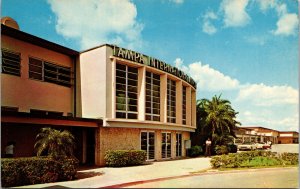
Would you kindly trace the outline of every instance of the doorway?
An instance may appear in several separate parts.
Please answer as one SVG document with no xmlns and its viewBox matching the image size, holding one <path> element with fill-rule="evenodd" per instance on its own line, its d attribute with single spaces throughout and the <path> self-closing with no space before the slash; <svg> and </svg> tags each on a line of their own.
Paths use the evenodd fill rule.
<svg viewBox="0 0 300 189">
<path fill-rule="evenodd" d="M 141 132 L 141 150 L 143 150 L 147 152 L 147 160 L 154 160 L 155 158 L 155 133 L 153 132 Z"/>
<path fill-rule="evenodd" d="M 171 133 L 162 133 L 162 149 L 161 154 L 162 158 L 171 158 Z"/>
</svg>

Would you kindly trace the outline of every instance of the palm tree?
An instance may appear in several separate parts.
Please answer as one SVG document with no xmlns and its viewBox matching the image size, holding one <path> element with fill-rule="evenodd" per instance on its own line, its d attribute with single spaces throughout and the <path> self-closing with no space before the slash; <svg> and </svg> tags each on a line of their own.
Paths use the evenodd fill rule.
<svg viewBox="0 0 300 189">
<path fill-rule="evenodd" d="M 221 95 L 217 96 L 214 96 L 211 101 L 204 99 L 204 108 L 207 115 L 205 120 L 206 124 L 205 126 L 210 128 L 212 137 L 214 137 L 215 133 L 219 134 L 223 134 L 227 133 L 234 134 L 233 131 L 236 127 L 236 126 L 241 124 L 239 122 L 235 120 L 237 114 L 231 106 L 230 101 L 222 99 L 221 100 Z"/>
<path fill-rule="evenodd" d="M 46 152 L 48 156 L 55 158 L 63 157 L 68 156 L 73 156 L 73 151 L 75 147 L 74 136 L 68 131 L 67 130 L 61 131 L 55 129 L 49 128 L 42 128 L 41 131 L 36 137 L 37 142 L 35 143 L 34 147 L 37 153 L 37 156 L 39 156 L 44 152 Z"/>
<path fill-rule="evenodd" d="M 209 136 L 212 140 L 214 145 L 222 145 L 226 144 L 231 141 L 232 141 L 232 137 L 236 137 L 234 131 L 239 124 L 240 126 L 240 122 L 236 121 L 236 116 L 238 113 L 231 107 L 231 103 L 227 100 L 221 99 L 221 95 L 217 96 L 214 96 L 211 101 L 207 99 L 202 99 L 197 101 L 197 128 L 195 134 L 192 135 L 195 140 L 200 142 L 201 146 Z M 197 141 L 196 143 L 200 144 Z"/>
</svg>

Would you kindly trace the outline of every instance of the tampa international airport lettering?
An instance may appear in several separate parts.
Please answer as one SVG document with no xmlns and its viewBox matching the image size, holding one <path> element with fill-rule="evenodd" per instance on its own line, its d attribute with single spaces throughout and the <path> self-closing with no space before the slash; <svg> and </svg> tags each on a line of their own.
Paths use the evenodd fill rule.
<svg viewBox="0 0 300 189">
<path fill-rule="evenodd" d="M 119 57 L 125 59 L 142 64 L 150 66 L 166 72 L 178 77 L 186 81 L 191 84 L 194 88 L 196 88 L 196 84 L 194 80 L 182 71 L 177 68 L 170 65 L 166 63 L 155 58 L 150 57 L 137 52 L 122 48 L 117 46 L 113 46 L 113 56 Z"/>
</svg>

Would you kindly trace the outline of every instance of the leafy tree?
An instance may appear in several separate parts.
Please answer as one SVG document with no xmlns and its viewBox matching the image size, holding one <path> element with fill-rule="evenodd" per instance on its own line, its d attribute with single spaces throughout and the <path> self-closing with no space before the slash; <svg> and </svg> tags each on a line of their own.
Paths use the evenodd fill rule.
<svg viewBox="0 0 300 189">
<path fill-rule="evenodd" d="M 197 101 L 197 128 L 195 134 L 192 134 L 192 141 L 196 144 L 200 144 L 200 145 L 204 144 L 206 139 L 209 137 L 211 138 L 214 145 L 226 145 L 232 141 L 235 136 L 234 131 L 239 124 L 240 126 L 240 122 L 236 121 L 236 115 L 238 114 L 231 106 L 230 100 L 221 99 L 221 95 L 218 96 L 214 96 L 211 100 L 206 99 L 202 99 Z"/>
<path fill-rule="evenodd" d="M 68 131 L 67 130 L 61 131 L 55 129 L 49 128 L 42 128 L 40 133 L 36 136 L 36 140 L 37 140 L 34 146 L 35 149 L 37 153 L 37 156 L 41 156 L 41 154 L 45 153 L 49 156 L 51 156 L 56 159 L 60 157 L 62 157 L 69 156 L 67 157 L 73 156 L 73 151 L 75 147 L 74 136 Z"/>
</svg>

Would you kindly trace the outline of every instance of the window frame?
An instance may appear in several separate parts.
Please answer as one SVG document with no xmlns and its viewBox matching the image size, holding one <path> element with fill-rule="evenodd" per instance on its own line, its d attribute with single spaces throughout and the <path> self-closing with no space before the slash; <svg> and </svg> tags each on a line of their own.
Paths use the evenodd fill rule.
<svg viewBox="0 0 300 189">
<path fill-rule="evenodd" d="M 11 50 L 3 48 L 2 47 L 1 52 L 2 61 L 1 64 L 2 69 L 1 73 L 17 76 L 21 77 L 21 60 L 22 62 L 21 55 L 21 54 L 22 53 Z M 16 58 L 7 56 L 6 58 L 5 53 L 13 54 L 14 55 L 19 56 Z M 5 66 L 6 67 L 9 69 L 17 70 L 17 72 L 5 70 Z M 12 62 L 16 63 L 19 63 L 17 64 L 13 65 Z M 6 62 L 6 64 L 5 61 L 7 61 L 11 62 L 11 63 Z"/>
<path fill-rule="evenodd" d="M 115 107 L 115 117 L 119 119 L 132 119 L 137 120 L 138 118 L 138 68 L 133 67 L 123 64 L 117 62 L 116 65 L 115 73 L 116 85 L 121 85 L 125 87 L 125 89 L 117 89 L 116 87 L 115 94 L 115 100 L 116 98 Z M 125 101 L 122 103 L 119 102 L 121 96 L 117 96 L 118 92 L 120 94 L 124 94 Z M 125 107 L 125 110 L 118 108 L 118 105 L 121 105 Z M 122 71 L 125 75 L 125 77 L 123 76 L 118 75 L 118 73 L 122 73 Z M 129 83 L 130 81 L 137 84 L 135 85 L 137 86 L 131 85 L 133 83 Z M 130 106 L 131 107 L 136 110 L 130 110 Z M 135 81 L 132 77 L 133 75 L 136 79 Z M 122 79 L 118 81 L 117 82 L 117 78 Z M 134 101 L 134 103 L 130 103 L 130 101 Z M 129 91 L 129 88 L 134 90 Z M 132 72 L 132 67 L 134 70 L 134 72 Z M 125 71 L 124 69 L 123 65 L 124 67 L 125 65 Z M 123 116 L 118 116 L 118 115 L 122 115 Z M 122 65 L 118 67 L 118 65 Z M 131 97 L 134 96 L 136 97 Z"/>
<path fill-rule="evenodd" d="M 73 74 L 72 69 L 73 68 L 60 65 L 57 64 L 46 60 L 30 56 L 28 58 L 28 74 L 29 79 L 46 82 L 55 84 L 66 87 L 71 87 L 73 84 Z M 41 66 L 33 64 L 30 60 L 39 61 L 41 62 Z M 34 71 L 29 68 L 31 67 L 40 68 L 41 70 L 40 72 Z M 38 74 L 42 77 L 40 79 L 35 77 L 31 76 L 31 74 Z M 63 71 L 61 70 L 66 70 L 64 71 L 69 72 L 69 75 L 64 73 L 60 73 Z M 47 74 L 51 74 L 55 75 L 55 79 L 54 77 L 47 76 Z M 68 79 L 69 81 L 62 79 L 59 77 L 64 77 Z M 51 70 L 47 69 L 47 66 L 53 68 L 53 70 Z"/>
<path fill-rule="evenodd" d="M 186 99 L 186 94 L 187 90 L 186 92 L 187 87 L 186 86 L 182 86 L 182 124 L 185 125 L 187 124 L 186 108 L 187 103 L 185 102 L 187 102 Z"/>
<path fill-rule="evenodd" d="M 170 123 L 176 123 L 176 81 L 168 78 L 167 81 L 167 122 Z"/>
<path fill-rule="evenodd" d="M 160 75 L 149 71 L 146 71 L 145 78 L 146 76 L 145 85 L 146 83 L 145 92 L 145 120 L 150 121 L 160 121 L 160 97 L 161 95 L 160 90 Z M 155 110 L 158 113 L 154 113 Z M 150 109 L 150 113 L 149 111 L 146 111 Z M 156 84 L 158 84 L 159 82 L 159 85 Z M 158 89 L 153 89 L 156 88 Z M 150 90 L 149 88 L 150 86 Z M 150 95 L 149 93 L 150 91 Z M 150 103 L 150 107 L 149 105 Z"/>
</svg>

